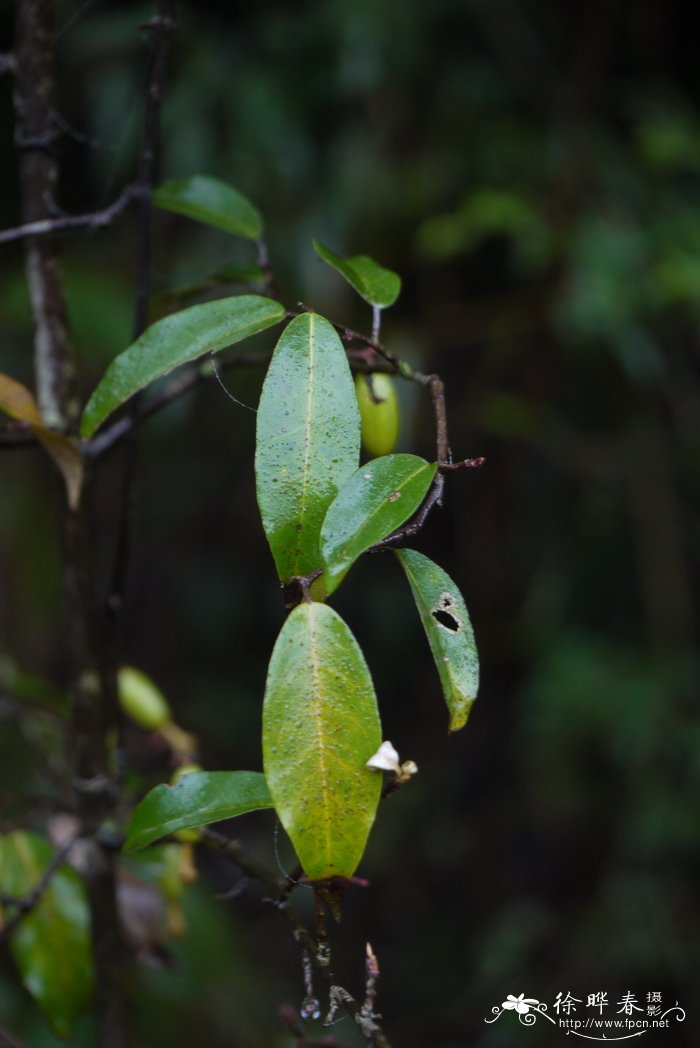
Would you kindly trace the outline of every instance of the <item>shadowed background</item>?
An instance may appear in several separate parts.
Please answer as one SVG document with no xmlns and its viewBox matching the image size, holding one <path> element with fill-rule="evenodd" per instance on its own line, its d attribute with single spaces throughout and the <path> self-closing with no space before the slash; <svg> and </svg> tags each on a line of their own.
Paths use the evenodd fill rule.
<svg viewBox="0 0 700 1048">
<path fill-rule="evenodd" d="M 291 308 L 298 300 L 359 330 L 370 331 L 369 309 L 312 253 L 312 235 L 342 254 L 366 252 L 403 275 L 403 294 L 384 320 L 383 341 L 421 370 L 439 372 L 446 384 L 452 449 L 457 457 L 486 455 L 481 473 L 448 476 L 445 503 L 414 544 L 446 567 L 466 597 L 482 659 L 482 690 L 465 731 L 450 739 L 435 669 L 401 571 L 390 555 L 363 559 L 333 601 L 364 647 L 377 687 L 385 735 L 421 768 L 418 778 L 382 806 L 361 871 L 372 887 L 351 892 L 334 953 L 338 978 L 360 994 L 364 940 L 369 936 L 383 966 L 379 1003 L 391 1041 L 402 1048 L 513 1048 L 562 1044 L 563 1031 L 520 1028 L 512 1012 L 490 1027 L 482 1022 L 509 992 L 553 1003 L 558 992 L 580 998 L 605 990 L 613 1018 L 622 994 L 657 992 L 687 1009 L 688 1019 L 649 1044 L 696 1044 L 698 751 L 696 617 L 700 379 L 697 366 L 700 275 L 700 127 L 697 61 L 684 56 L 685 4 L 414 0 L 322 4 L 180 4 L 164 112 L 162 176 L 209 173 L 237 185 L 263 212 L 281 299 Z M 284 611 L 254 500 L 254 416 L 212 381 L 143 426 L 136 483 L 124 658 L 150 673 L 166 691 L 181 725 L 199 734 L 206 768 L 260 768 L 260 711 L 267 663 Z M 204 855 L 202 879 L 188 900 L 189 931 L 176 973 L 143 971 L 136 1045 L 287 1046 L 276 1006 L 303 996 L 297 953 L 284 925 L 254 887 L 229 903 L 213 899 L 235 881 L 234 871 Z M 139 139 L 146 54 L 138 29 L 152 13 L 149 5 L 58 3 L 62 206 L 77 213 L 109 203 L 132 176 Z M 0 653 L 23 671 L 66 684 L 66 630 L 60 594 L 59 482 L 38 451 L 22 449 L 0 459 Z M 112 230 L 63 237 L 65 275 L 84 396 L 132 335 L 134 231 L 124 217 Z M 196 283 L 225 263 L 253 261 L 249 245 L 176 216 L 154 215 L 154 291 Z M 0 721 L 2 826 L 40 825 L 54 788 L 27 724 L 6 715 Z M 30 323 L 20 247 L 0 255 L 0 369 L 31 385 Z M 20 222 L 9 78 L 0 83 L 1 227 Z M 428 397 L 404 386 L 401 449 L 432 456 L 435 428 Z M 37 1048 L 54 1045 L 4 964 L 0 1017 Z M 115 453 L 94 495 L 108 576 L 123 462 Z M 170 777 L 166 754 L 132 728 L 128 771 L 143 787 Z M 257 854 L 274 863 L 274 818 L 262 813 L 231 828 Z M 236 398 L 255 407 L 263 374 L 243 368 L 225 373 Z M 11 11 L 2 9 L 2 51 L 11 47 Z M 346 1021 L 333 1030 L 341 1043 L 360 1043 Z M 88 1020 L 75 1035 L 77 1048 L 92 1043 Z M 275 338 L 262 334 L 250 346 L 270 350 Z M 172 307 L 155 300 L 153 318 Z"/>
</svg>

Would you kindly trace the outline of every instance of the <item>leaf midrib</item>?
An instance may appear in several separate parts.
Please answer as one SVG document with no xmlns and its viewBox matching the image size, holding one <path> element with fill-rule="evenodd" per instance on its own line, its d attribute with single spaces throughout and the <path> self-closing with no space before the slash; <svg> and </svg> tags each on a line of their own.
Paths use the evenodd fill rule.
<svg viewBox="0 0 700 1048">
<path fill-rule="evenodd" d="M 307 390 L 306 413 L 304 421 L 304 454 L 302 470 L 301 497 L 299 517 L 302 530 L 299 534 L 299 551 L 295 553 L 294 560 L 295 574 L 299 574 L 299 566 L 302 555 L 304 540 L 304 519 L 306 511 L 308 488 L 308 479 L 310 474 L 312 421 L 313 400 L 315 392 L 314 370 L 316 349 L 315 342 L 314 317 L 310 314 L 308 341 L 309 347 L 307 365 Z"/>
<path fill-rule="evenodd" d="M 316 606 L 312 604 L 309 608 L 309 642 L 312 686 L 313 690 L 313 713 L 315 730 L 316 734 L 320 769 L 321 793 L 321 802 L 323 810 L 324 858 L 327 862 L 331 852 L 330 826 L 328 795 L 328 759 L 323 724 L 321 692 L 321 674 L 318 654 L 317 639 Z"/>
</svg>

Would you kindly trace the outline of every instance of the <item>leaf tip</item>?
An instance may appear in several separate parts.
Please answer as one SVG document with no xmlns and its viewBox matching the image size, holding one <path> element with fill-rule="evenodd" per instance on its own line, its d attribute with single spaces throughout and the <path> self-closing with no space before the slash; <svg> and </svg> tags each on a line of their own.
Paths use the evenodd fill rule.
<svg viewBox="0 0 700 1048">
<path fill-rule="evenodd" d="M 475 699 L 470 699 L 463 708 L 453 713 L 450 719 L 448 731 L 451 734 L 464 728 L 469 717 L 470 712 Z"/>
</svg>

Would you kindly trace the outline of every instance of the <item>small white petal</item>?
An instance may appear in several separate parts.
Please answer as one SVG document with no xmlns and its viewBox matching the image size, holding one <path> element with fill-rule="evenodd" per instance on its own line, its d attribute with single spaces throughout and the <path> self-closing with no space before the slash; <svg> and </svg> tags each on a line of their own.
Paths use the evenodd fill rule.
<svg viewBox="0 0 700 1048">
<path fill-rule="evenodd" d="M 376 752 L 367 762 L 366 766 L 374 769 L 399 772 L 399 757 L 397 752 L 390 741 L 384 741 Z"/>
</svg>

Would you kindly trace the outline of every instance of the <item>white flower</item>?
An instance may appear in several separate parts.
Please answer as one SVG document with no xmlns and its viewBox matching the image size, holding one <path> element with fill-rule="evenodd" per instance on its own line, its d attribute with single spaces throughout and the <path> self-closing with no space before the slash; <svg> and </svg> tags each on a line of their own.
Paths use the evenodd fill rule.
<svg viewBox="0 0 700 1048">
<path fill-rule="evenodd" d="M 400 768 L 399 761 L 399 755 L 390 741 L 383 741 L 376 753 L 368 760 L 366 766 L 370 768 L 381 770 L 399 772 Z"/>
<path fill-rule="evenodd" d="M 390 741 L 383 741 L 376 753 L 365 763 L 368 768 L 385 771 L 392 771 L 399 783 L 405 782 L 418 772 L 418 768 L 414 761 L 409 760 L 400 765 L 398 753 Z"/>
<path fill-rule="evenodd" d="M 534 1006 L 540 1003 L 535 999 L 525 998 L 523 993 L 516 997 L 509 994 L 506 1001 L 502 1002 L 502 1008 L 506 1010 L 514 1010 L 521 1014 L 525 1014 L 529 1012 L 531 1006 Z"/>
</svg>

